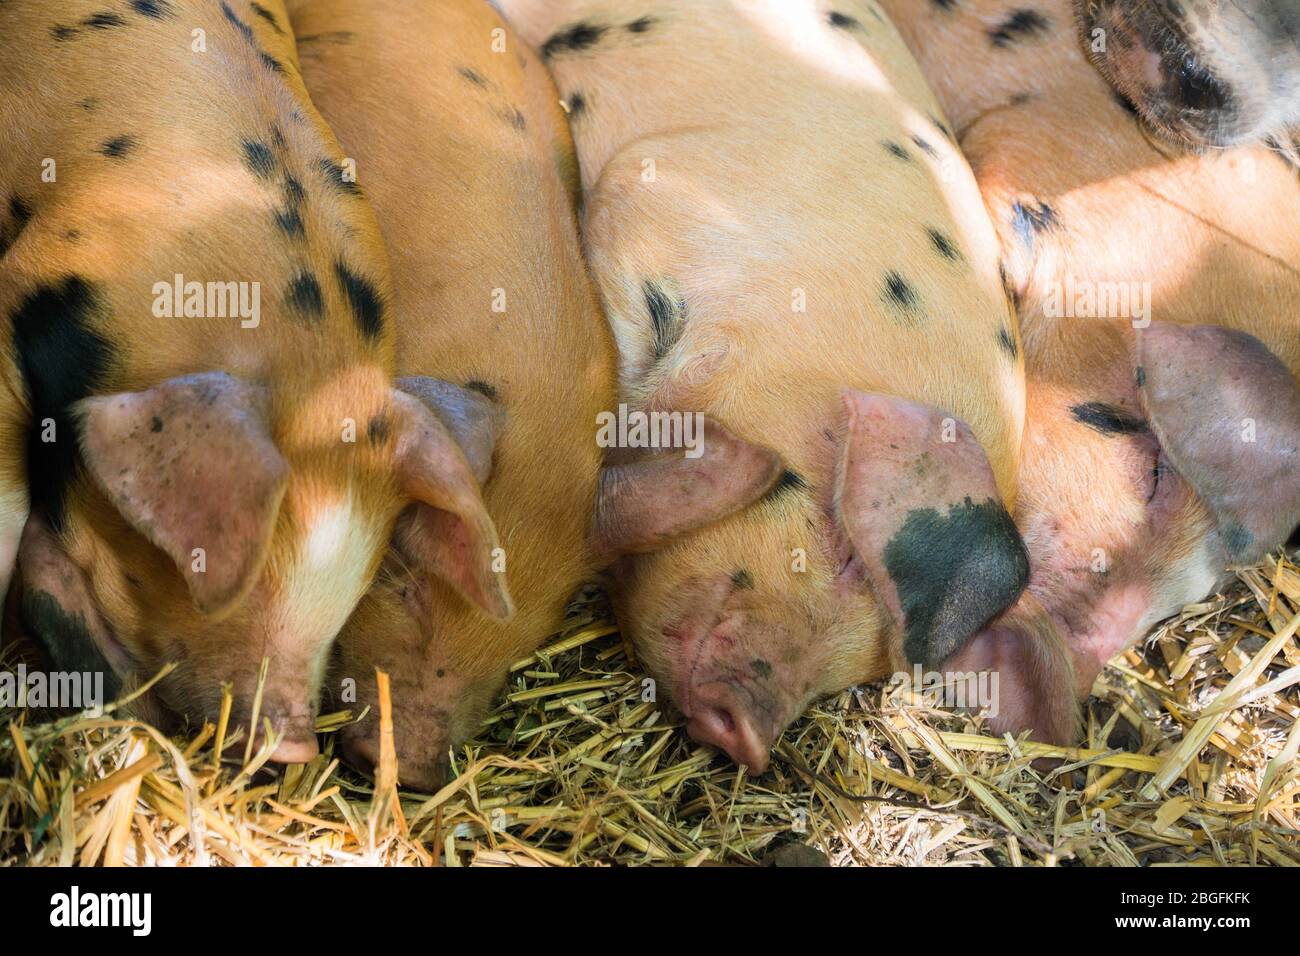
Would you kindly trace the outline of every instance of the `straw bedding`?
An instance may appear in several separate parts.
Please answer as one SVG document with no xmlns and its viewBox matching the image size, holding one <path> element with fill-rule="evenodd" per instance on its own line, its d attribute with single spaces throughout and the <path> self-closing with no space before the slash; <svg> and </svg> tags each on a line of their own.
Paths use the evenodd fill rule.
<svg viewBox="0 0 1300 956">
<path fill-rule="evenodd" d="M 1223 596 L 1189 607 L 1105 670 L 1085 708 L 1086 745 L 1067 750 L 986 735 L 975 718 L 933 710 L 923 698 L 878 684 L 853 688 L 815 707 L 783 735 L 769 771 L 756 780 L 687 738 L 671 705 L 651 702 L 598 593 L 575 606 L 568 627 L 535 655 L 513 665 L 506 698 L 473 740 L 455 755 L 452 781 L 435 795 L 396 788 L 391 739 L 373 781 L 339 764 L 333 732 L 354 716 L 344 713 L 322 716 L 323 754 L 305 767 L 271 768 L 248 744 L 247 729 L 222 725 L 173 739 L 110 708 L 103 716 L 71 715 L 38 724 L 30 713 L 0 712 L 0 862 L 6 865 L 309 864 L 479 865 L 661 864 L 668 865 L 917 864 L 971 866 L 1300 864 L 1300 570 L 1291 558 L 1277 557 L 1247 572 Z M 381 726 L 389 706 L 381 678 Z"/>
</svg>

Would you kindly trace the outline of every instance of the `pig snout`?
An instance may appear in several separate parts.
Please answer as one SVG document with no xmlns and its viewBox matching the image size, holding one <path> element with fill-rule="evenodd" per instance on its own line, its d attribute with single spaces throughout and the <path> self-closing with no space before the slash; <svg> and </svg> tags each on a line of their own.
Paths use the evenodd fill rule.
<svg viewBox="0 0 1300 956">
<path fill-rule="evenodd" d="M 320 751 L 314 728 L 315 715 L 299 707 L 264 699 L 257 716 L 257 726 L 254 730 L 254 753 L 267 742 L 266 723 L 270 724 L 272 734 L 280 740 L 269 758 L 272 763 L 289 764 L 305 763 L 315 758 Z M 230 727 L 249 727 L 252 716 L 251 709 L 241 713 L 231 712 Z"/>
<path fill-rule="evenodd" d="M 738 682 L 726 680 L 716 680 L 692 687 L 689 696 L 688 732 L 695 741 L 713 746 L 725 752 L 738 764 L 745 766 L 750 775 L 759 775 L 768 768 L 770 750 L 779 731 L 768 715 L 772 708 L 761 706 L 754 693 Z"/>
<path fill-rule="evenodd" d="M 446 747 L 432 747 L 419 753 L 405 752 L 398 762 L 398 779 L 402 786 L 420 792 L 433 793 L 442 787 L 450 775 L 450 761 Z M 343 754 L 348 763 L 365 772 L 373 773 L 380 763 L 380 745 L 373 728 L 368 732 L 359 725 L 354 732 L 345 731 L 342 740 Z"/>
</svg>

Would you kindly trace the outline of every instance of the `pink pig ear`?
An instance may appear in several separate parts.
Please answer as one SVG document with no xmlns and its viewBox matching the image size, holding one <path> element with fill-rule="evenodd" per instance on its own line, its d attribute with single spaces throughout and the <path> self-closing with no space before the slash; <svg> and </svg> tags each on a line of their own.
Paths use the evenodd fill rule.
<svg viewBox="0 0 1300 956">
<path fill-rule="evenodd" d="M 986 454 L 966 423 L 938 409 L 893 397 L 846 390 L 842 396 L 848 415 L 848 432 L 841 455 L 836 491 L 837 512 L 877 595 L 902 631 L 904 652 L 910 661 L 934 668 L 1019 597 L 1028 580 L 1028 555 L 1012 520 L 1002 504 Z"/>
<path fill-rule="evenodd" d="M 82 452 L 88 472 L 131 526 L 170 557 L 181 572 L 198 609 L 216 615 L 239 602 L 255 584 L 268 550 L 288 476 L 288 466 L 271 440 L 264 417 L 264 391 L 218 371 L 171 379 L 144 391 L 89 398 L 77 405 Z"/>
<path fill-rule="evenodd" d="M 1150 424 L 1172 465 L 1212 510 L 1230 564 L 1254 563 L 1271 548 L 1283 544 L 1300 519 L 1300 389 L 1287 367 L 1259 340 L 1246 333 L 1215 326 L 1185 326 L 1155 322 L 1137 336 L 1138 384 Z"/>
<path fill-rule="evenodd" d="M 497 564 L 500 548 L 496 529 L 481 498 L 480 483 L 490 472 L 492 452 L 504 413 L 464 389 L 426 380 L 404 380 L 403 389 L 394 391 L 397 425 L 397 474 L 402 489 L 416 503 L 400 517 L 395 534 L 397 548 L 417 570 L 439 577 L 494 617 L 507 618 L 514 612 L 504 573 Z"/>
<path fill-rule="evenodd" d="M 746 507 L 770 491 L 782 473 L 781 458 L 773 451 L 738 438 L 717 422 L 705 418 L 699 457 L 691 458 L 680 452 L 604 467 L 590 537 L 594 553 L 607 561 L 620 555 L 653 551 L 680 535 L 710 524 Z"/>
</svg>

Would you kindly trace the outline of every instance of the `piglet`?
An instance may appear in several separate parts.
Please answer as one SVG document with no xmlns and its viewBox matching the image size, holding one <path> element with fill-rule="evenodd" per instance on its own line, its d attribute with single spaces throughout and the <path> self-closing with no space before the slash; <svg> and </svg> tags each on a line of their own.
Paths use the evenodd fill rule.
<svg viewBox="0 0 1300 956">
<path fill-rule="evenodd" d="M 399 775 L 405 784 L 429 790 L 445 776 L 448 751 L 474 732 L 504 683 L 510 663 L 527 656 L 561 624 L 567 598 L 597 571 L 587 539 L 602 459 L 596 417 L 615 400 L 614 346 L 581 254 L 575 211 L 577 163 L 557 94 L 541 61 L 486 4 L 473 0 L 439 2 L 318 0 L 289 4 L 308 89 L 362 170 L 393 260 L 399 373 L 437 376 L 463 385 L 473 397 L 449 422 L 478 462 L 492 469 L 484 497 L 501 533 L 500 565 L 509 569 L 515 614 L 508 622 L 485 616 L 406 552 L 426 531 L 404 523 L 374 585 L 342 632 L 332 688 L 356 685 L 358 703 L 374 703 L 375 667 L 391 675 Z M 378 722 L 373 718 L 344 729 L 344 752 L 364 767 L 379 757 Z"/>
<path fill-rule="evenodd" d="M 1159 621 L 1228 582 L 1231 568 L 1256 561 L 1284 542 L 1300 520 L 1300 415 L 1295 384 L 1300 368 L 1300 219 L 1300 180 L 1282 158 L 1262 146 L 1197 155 L 1168 155 L 1087 60 L 1068 0 L 1042 0 L 1030 12 L 1011 0 L 981 0 L 950 6 L 883 0 L 935 85 L 976 174 L 997 231 L 1008 285 L 1018 303 L 1025 343 L 1029 396 L 1016 519 L 1028 547 L 1032 574 L 1024 605 L 1045 610 L 1069 644 L 1072 690 L 1061 690 L 1067 676 L 1025 656 L 1023 607 L 972 641 L 948 668 L 998 671 L 1002 706 L 994 728 L 1052 737 L 1047 728 L 1066 726 L 1107 661 L 1139 640 Z"/>
<path fill-rule="evenodd" d="M 454 581 L 484 581 L 471 595 L 493 613 L 506 607 L 503 577 L 490 567 L 498 536 L 481 500 L 478 476 L 420 388 L 394 389 L 390 281 L 379 233 L 343 154 L 305 94 L 285 11 L 278 2 L 171 0 L 114 6 L 83 0 L 54 4 L 17 0 L 0 5 L 0 282 L 0 582 L 20 565 L 23 627 L 46 645 L 60 669 L 95 658 L 129 684 L 147 679 L 168 661 L 178 665 L 156 688 L 162 705 L 193 722 L 218 718 L 224 682 L 233 686 L 235 725 L 252 718 L 261 661 L 269 660 L 259 711 L 281 739 L 271 758 L 294 763 L 317 753 L 312 719 L 332 640 L 372 580 L 403 508 L 424 516 L 440 533 L 421 537 L 414 550 Z"/>
<path fill-rule="evenodd" d="M 587 249 L 620 350 L 620 383 L 627 427 L 604 476 L 593 538 L 611 559 L 620 621 L 648 670 L 681 710 L 695 739 L 720 747 L 755 774 L 766 768 L 772 743 L 812 700 L 855 683 L 937 666 L 1019 596 L 1029 573 L 1026 555 L 1011 519 L 1024 400 L 1018 336 L 998 274 L 994 236 L 977 190 L 937 105 L 895 30 L 870 2 L 794 0 L 620 3 L 609 0 L 508 0 L 500 6 L 548 62 L 570 114 L 583 178 Z M 1060 652 L 1060 640 L 1045 623 L 1042 639 Z"/>
</svg>

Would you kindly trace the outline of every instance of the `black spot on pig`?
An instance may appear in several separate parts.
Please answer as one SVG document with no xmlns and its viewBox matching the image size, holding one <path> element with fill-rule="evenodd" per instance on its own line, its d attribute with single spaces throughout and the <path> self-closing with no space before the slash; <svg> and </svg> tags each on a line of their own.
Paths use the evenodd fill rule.
<svg viewBox="0 0 1300 956">
<path fill-rule="evenodd" d="M 276 168 L 276 160 L 270 147 L 259 141 L 244 139 L 241 143 L 244 164 L 259 178 L 269 178 Z"/>
<path fill-rule="evenodd" d="M 657 21 L 653 18 L 649 16 L 643 16 L 625 25 L 628 33 L 639 34 L 647 32 Z"/>
<path fill-rule="evenodd" d="M 761 658 L 755 658 L 750 664 L 753 674 L 760 679 L 766 679 L 770 678 L 773 672 L 772 668 L 769 662 Z"/>
<path fill-rule="evenodd" d="M 1038 12 L 1030 9 L 1021 9 L 1013 12 L 1010 17 L 999 26 L 989 32 L 993 45 L 1000 48 L 1005 48 L 1021 39 L 1034 37 L 1046 33 L 1050 25 L 1049 20 Z"/>
<path fill-rule="evenodd" d="M 797 494 L 807 490 L 809 486 L 806 480 L 799 474 L 792 470 L 787 469 L 782 471 L 776 483 L 764 496 L 762 502 L 770 503 L 787 496 Z"/>
<path fill-rule="evenodd" d="M 498 116 L 516 130 L 520 131 L 524 131 L 527 126 L 526 119 L 520 110 L 514 107 L 507 107 L 495 111 Z"/>
<path fill-rule="evenodd" d="M 0 223 L 0 257 L 3 257 L 16 240 L 32 217 L 33 213 L 31 206 L 27 201 L 15 194 L 10 198 L 7 216 Z"/>
<path fill-rule="evenodd" d="M 742 590 L 748 590 L 753 588 L 754 584 L 752 576 L 748 570 L 742 569 L 734 571 L 731 577 L 731 582 L 734 588 Z"/>
<path fill-rule="evenodd" d="M 291 175 L 286 175 L 282 187 L 283 196 L 286 204 L 295 206 L 303 202 L 305 198 L 305 191 L 300 181 Z"/>
<path fill-rule="evenodd" d="M 1236 523 L 1229 523 L 1219 529 L 1219 534 L 1226 550 L 1229 555 L 1243 555 L 1250 549 L 1254 539 L 1254 535 L 1244 527 Z"/>
<path fill-rule="evenodd" d="M 864 30 L 862 23 L 854 17 L 837 11 L 832 11 L 828 16 L 828 22 L 831 27 L 847 30 Z"/>
<path fill-rule="evenodd" d="M 548 59 L 560 54 L 581 52 L 589 49 L 596 44 L 609 28 L 581 22 L 556 33 L 546 40 L 541 49 L 542 59 Z"/>
<path fill-rule="evenodd" d="M 388 418 L 382 415 L 376 415 L 369 420 L 367 427 L 367 439 L 371 445 L 377 447 L 383 445 L 391 435 L 391 424 Z"/>
<path fill-rule="evenodd" d="M 932 0 L 934 5 L 945 11 L 950 11 L 954 9 L 956 5 L 956 0 Z"/>
<path fill-rule="evenodd" d="M 50 29 L 51 34 L 56 41 L 63 42 L 75 38 L 80 32 L 77 28 L 65 25 L 55 25 Z"/>
<path fill-rule="evenodd" d="M 1145 367 L 1139 366 L 1136 368 L 1135 381 L 1138 388 L 1143 388 L 1146 383 Z"/>
<path fill-rule="evenodd" d="M 1121 409 L 1103 402 L 1089 402 L 1073 406 L 1070 410 L 1075 420 L 1104 435 L 1117 436 L 1144 433 L 1148 431 L 1148 426 L 1143 420 Z"/>
<path fill-rule="evenodd" d="M 113 360 L 112 346 L 91 325 L 101 306 L 101 295 L 93 285 L 80 276 L 71 276 L 36 289 L 21 302 L 11 317 L 15 355 L 27 392 L 31 413 L 27 444 L 27 473 L 33 509 L 43 512 L 56 532 L 63 528 L 65 496 L 78 462 L 78 444 L 70 406 L 99 390 Z M 54 422 L 54 441 L 42 441 L 45 420 Z"/>
<path fill-rule="evenodd" d="M 678 341 L 684 329 L 685 319 L 685 303 L 680 300 L 674 300 L 660 284 L 647 280 L 642 286 L 652 328 L 654 356 L 656 360 L 662 359 Z"/>
<path fill-rule="evenodd" d="M 498 394 L 497 390 L 490 384 L 481 380 L 471 380 L 466 382 L 464 387 L 469 390 L 477 392 L 494 401 L 497 400 Z"/>
<path fill-rule="evenodd" d="M 882 146 L 890 153 L 898 159 L 909 162 L 912 160 L 912 156 L 903 146 L 892 140 L 882 141 Z"/>
<path fill-rule="evenodd" d="M 347 299 L 354 318 L 363 336 L 372 342 L 378 340 L 383 330 L 383 303 L 377 290 L 371 281 L 355 273 L 344 263 L 340 261 L 335 266 L 336 276 Z"/>
<path fill-rule="evenodd" d="M 950 141 L 955 142 L 955 138 L 950 128 L 940 119 L 930 114 L 929 118 L 932 124 Z"/>
<path fill-rule="evenodd" d="M 304 271 L 298 273 L 290 282 L 286 292 L 286 301 L 296 313 L 312 322 L 319 320 L 323 314 L 323 296 L 318 280 L 309 272 Z"/>
<path fill-rule="evenodd" d="M 910 510 L 898 532 L 890 539 L 883 552 L 884 565 L 898 595 L 904 622 L 904 651 L 909 661 L 934 669 L 984 625 L 1016 600 L 1029 580 L 1029 558 L 1012 519 L 1000 502 L 991 498 L 977 505 L 968 498 L 949 507 L 946 515 L 931 507 Z"/>
<path fill-rule="evenodd" d="M 122 159 L 128 156 L 138 145 L 138 141 L 131 136 L 123 134 L 106 141 L 100 145 L 98 152 L 109 159 Z"/>
<path fill-rule="evenodd" d="M 253 29 L 239 17 L 227 3 L 222 0 L 220 6 L 222 13 L 226 20 L 236 27 L 248 43 L 255 43 L 255 37 Z"/>
<path fill-rule="evenodd" d="M 105 11 L 93 14 L 82 21 L 82 26 L 90 29 L 103 30 L 126 25 L 127 21 L 117 13 L 110 11 Z"/>
<path fill-rule="evenodd" d="M 1013 334 L 1010 329 L 1003 327 L 998 331 L 998 343 L 1007 356 L 1014 361 L 1019 357 L 1018 348 Z"/>
<path fill-rule="evenodd" d="M 318 166 L 324 174 L 328 183 L 335 188 L 343 192 L 354 195 L 360 195 L 360 188 L 355 179 L 348 178 L 350 174 L 343 165 L 328 158 L 323 158 L 318 161 Z"/>
<path fill-rule="evenodd" d="M 1035 236 L 1055 229 L 1059 224 L 1054 209 L 1044 202 L 1032 203 L 1024 203 L 1017 201 L 1011 206 L 1010 223 L 1021 243 L 1032 249 Z"/>
<path fill-rule="evenodd" d="M 284 32 L 276 20 L 272 12 L 267 9 L 257 2 L 251 2 L 250 6 L 254 13 L 272 27 L 276 34 L 284 36 Z"/>
<path fill-rule="evenodd" d="M 174 11 L 169 0 L 130 0 L 130 5 L 134 11 L 143 16 L 158 20 L 174 17 Z"/>
<path fill-rule="evenodd" d="M 584 113 L 587 107 L 587 102 L 583 94 L 579 92 L 571 95 L 567 101 L 567 112 L 571 120 L 575 119 Z"/>
<path fill-rule="evenodd" d="M 472 84 L 479 87 L 487 87 L 487 79 L 481 74 L 469 67 L 460 67 L 456 70 L 460 76 Z"/>
<path fill-rule="evenodd" d="M 934 146 L 918 134 L 914 134 L 911 138 L 913 143 L 925 154 L 932 158 L 937 158 L 938 154 Z"/>
<path fill-rule="evenodd" d="M 274 212 L 274 220 L 277 227 L 290 239 L 301 239 L 305 237 L 305 226 L 299 209 L 295 204 Z"/>
<path fill-rule="evenodd" d="M 77 106 L 84 111 L 89 112 L 94 112 L 98 104 L 98 101 L 96 97 L 87 97 L 77 102 Z"/>
<path fill-rule="evenodd" d="M 55 670 L 67 673 L 102 673 L 104 677 L 104 692 L 111 700 L 121 694 L 120 680 L 99 651 L 90 633 L 83 615 L 70 613 L 51 595 L 43 591 L 24 588 L 17 613 L 23 630 L 43 646 Z"/>
<path fill-rule="evenodd" d="M 884 292 L 887 302 L 908 311 L 916 310 L 919 300 L 916 290 L 897 272 L 891 271 L 885 275 Z"/>
<path fill-rule="evenodd" d="M 278 74 L 284 74 L 285 70 L 282 64 L 273 57 L 263 51 L 258 51 L 259 60 L 265 67 Z"/>
<path fill-rule="evenodd" d="M 937 229 L 931 228 L 926 231 L 932 244 L 942 257 L 951 261 L 959 261 L 962 257 L 959 250 L 951 238 Z"/>
</svg>

